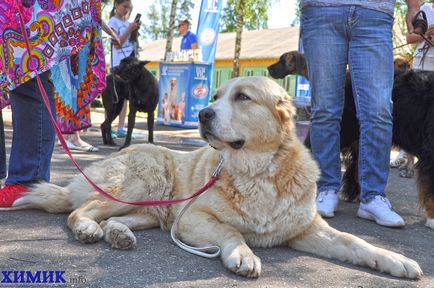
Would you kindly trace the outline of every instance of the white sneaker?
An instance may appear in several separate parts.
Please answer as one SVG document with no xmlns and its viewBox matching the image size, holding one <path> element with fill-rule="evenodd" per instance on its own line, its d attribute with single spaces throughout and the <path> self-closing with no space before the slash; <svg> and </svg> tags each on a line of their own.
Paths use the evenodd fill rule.
<svg viewBox="0 0 434 288">
<path fill-rule="evenodd" d="M 329 218 L 334 217 L 334 213 L 337 209 L 338 204 L 339 200 L 338 196 L 336 192 L 331 190 L 330 190 L 320 192 L 319 193 L 316 200 L 317 208 L 317 212 L 323 217 Z"/>
<path fill-rule="evenodd" d="M 430 228 L 430 229 L 434 229 L 434 218 L 427 218 L 425 225 L 426 226 Z"/>
<path fill-rule="evenodd" d="M 373 200 L 366 204 L 361 202 L 356 216 L 366 219 L 375 221 L 379 225 L 391 227 L 401 227 L 405 225 L 403 218 L 394 211 L 388 199 L 385 197 L 378 195 Z"/>
</svg>

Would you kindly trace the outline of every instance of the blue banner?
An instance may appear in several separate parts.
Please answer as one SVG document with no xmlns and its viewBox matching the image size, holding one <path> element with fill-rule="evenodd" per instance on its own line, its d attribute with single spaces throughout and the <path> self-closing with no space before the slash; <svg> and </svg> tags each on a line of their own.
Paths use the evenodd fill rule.
<svg viewBox="0 0 434 288">
<path fill-rule="evenodd" d="M 310 106 L 311 104 L 311 97 L 309 81 L 305 78 L 301 76 L 297 76 L 296 78 L 296 82 L 295 95 L 294 102 L 295 106 L 299 107 L 303 107 Z M 304 51 L 302 41 L 300 37 L 299 38 L 298 52 L 303 53 Z"/>
<path fill-rule="evenodd" d="M 160 65 L 160 72 L 159 89 L 160 97 L 159 101 L 157 123 L 162 124 L 187 128 L 198 128 L 198 112 L 207 106 L 209 102 L 211 85 L 209 76 L 210 74 L 211 65 L 203 63 L 188 63 L 162 62 Z"/>
<path fill-rule="evenodd" d="M 202 51 L 203 61 L 210 63 L 214 63 L 215 56 L 217 44 L 217 40 L 219 31 L 219 21 L 221 14 L 223 0 L 202 0 L 198 23 L 197 33 L 199 45 Z"/>
</svg>

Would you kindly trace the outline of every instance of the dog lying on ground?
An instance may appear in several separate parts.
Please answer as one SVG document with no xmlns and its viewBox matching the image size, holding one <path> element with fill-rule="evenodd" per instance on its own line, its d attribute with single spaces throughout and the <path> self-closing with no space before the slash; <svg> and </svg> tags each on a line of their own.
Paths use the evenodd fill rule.
<svg viewBox="0 0 434 288">
<path fill-rule="evenodd" d="M 396 253 L 372 246 L 360 238 L 333 229 L 317 214 L 315 205 L 316 187 L 319 171 L 309 152 L 297 138 L 294 121 L 295 110 L 286 91 L 273 81 L 264 77 L 248 77 L 229 80 L 215 94 L 213 104 L 199 112 L 201 136 L 211 145 L 188 153 L 179 152 L 148 144 L 135 145 L 116 153 L 109 158 L 94 164 L 85 171 L 96 183 L 116 197 L 128 201 L 140 201 L 146 199 L 177 199 L 187 197 L 206 183 L 222 158 L 223 164 L 219 180 L 201 197 L 193 203 L 181 218 L 178 227 L 179 236 L 186 243 L 196 246 L 215 245 L 221 247 L 221 260 L 226 268 L 240 275 L 257 278 L 261 272 L 261 261 L 249 247 L 268 247 L 283 245 L 318 255 L 372 268 L 398 277 L 419 278 L 423 273 L 416 262 Z M 164 229 L 169 228 L 185 204 L 161 207 L 144 207 L 120 204 L 110 201 L 96 193 L 83 177 L 78 176 L 66 188 L 51 184 L 40 184 L 14 203 L 14 207 L 26 207 L 40 208 L 53 213 L 72 211 L 67 222 L 76 239 L 84 243 L 92 243 L 104 239 L 117 249 L 130 249 L 136 245 L 136 239 L 131 230 L 145 229 L 159 226 Z"/>
<path fill-rule="evenodd" d="M 392 94 L 393 106 L 393 144 L 403 149 L 418 158 L 417 168 L 418 172 L 417 180 L 419 193 L 419 201 L 426 211 L 427 219 L 426 226 L 434 230 L 434 105 L 434 72 L 408 71 L 408 66 L 400 62 L 395 63 L 395 76 Z M 349 77 L 347 77 L 345 92 L 345 101 L 341 124 L 340 139 L 341 151 L 344 156 L 344 162 L 346 169 L 343 178 L 341 193 L 345 199 L 352 201 L 356 199 L 360 193 L 360 187 L 357 176 L 357 172 L 359 128 L 354 101 L 352 86 Z M 275 78 L 282 78 L 289 74 L 298 74 L 307 78 L 307 67 L 303 55 L 296 51 L 292 51 L 282 55 L 279 61 L 269 67 L 270 75 Z M 411 176 L 413 172 L 414 161 L 410 160 L 406 162 L 407 167 L 404 168 L 404 176 Z"/>
<path fill-rule="evenodd" d="M 123 59 L 114 73 L 116 76 L 113 82 L 113 75 L 107 75 L 107 86 L 102 95 L 103 105 L 105 109 L 106 117 L 105 121 L 101 125 L 101 131 L 104 144 L 114 146 L 116 145 L 112 138 L 111 131 L 111 124 L 121 111 L 125 100 L 129 100 L 128 129 L 125 142 L 121 149 L 130 145 L 132 132 L 135 125 L 135 119 L 137 111 L 143 112 L 147 112 L 148 141 L 153 144 L 154 118 L 154 112 L 158 103 L 159 92 L 157 79 L 144 67 L 150 61 L 141 61 L 131 56 Z M 116 88 L 116 94 L 114 88 L 114 84 Z"/>
</svg>

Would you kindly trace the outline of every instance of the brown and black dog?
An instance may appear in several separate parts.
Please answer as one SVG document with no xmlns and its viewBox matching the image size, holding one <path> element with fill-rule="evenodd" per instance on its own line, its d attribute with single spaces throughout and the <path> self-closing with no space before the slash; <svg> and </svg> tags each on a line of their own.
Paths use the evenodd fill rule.
<svg viewBox="0 0 434 288">
<path fill-rule="evenodd" d="M 427 217 L 426 226 L 434 230 L 434 106 L 434 72 L 408 70 L 408 64 L 401 59 L 395 62 L 395 76 L 392 94 L 393 106 L 393 144 L 403 149 L 418 158 L 417 166 L 418 170 L 417 180 L 419 193 L 419 201 L 425 209 Z M 340 139 L 340 145 L 344 158 L 344 163 L 347 169 L 344 174 L 341 192 L 343 197 L 350 201 L 356 200 L 360 192 L 360 186 L 358 182 L 357 173 L 359 126 L 357 118 L 351 81 L 347 76 L 345 91 L 345 101 L 341 124 Z M 308 78 L 308 70 L 303 54 L 296 51 L 283 53 L 278 62 L 268 67 L 270 75 L 274 78 L 282 78 L 290 74 L 297 74 Z"/>
</svg>

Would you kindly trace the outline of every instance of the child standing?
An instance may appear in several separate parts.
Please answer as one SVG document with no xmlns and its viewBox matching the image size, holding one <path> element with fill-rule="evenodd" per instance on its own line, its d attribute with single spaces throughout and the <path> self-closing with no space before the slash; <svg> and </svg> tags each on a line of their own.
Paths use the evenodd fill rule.
<svg viewBox="0 0 434 288">
<path fill-rule="evenodd" d="M 110 61 L 111 71 L 119 65 L 121 60 L 129 56 L 134 56 L 136 55 L 138 43 L 134 43 L 131 39 L 131 33 L 138 30 L 140 26 L 140 23 L 132 22 L 128 22 L 132 9 L 132 5 L 131 0 L 114 0 L 114 6 L 110 14 L 110 18 L 107 25 L 116 32 L 119 38 L 120 45 L 113 45 L 111 53 L 112 53 L 112 61 Z M 117 135 L 119 137 L 125 137 L 126 133 L 124 129 L 126 113 L 128 103 L 126 100 L 122 110 L 119 115 Z"/>
</svg>

